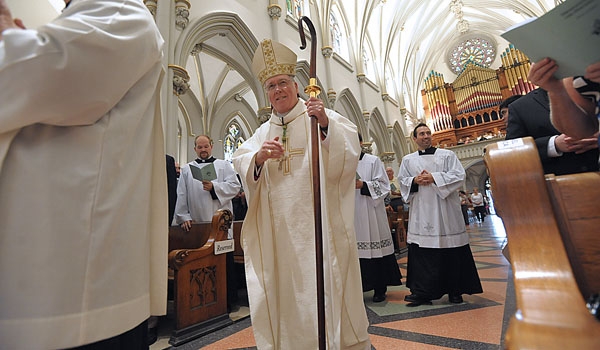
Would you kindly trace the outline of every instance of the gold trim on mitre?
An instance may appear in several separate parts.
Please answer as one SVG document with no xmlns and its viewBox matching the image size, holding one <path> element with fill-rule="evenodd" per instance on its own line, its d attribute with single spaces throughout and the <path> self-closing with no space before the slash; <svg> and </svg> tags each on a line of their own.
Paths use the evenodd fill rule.
<svg viewBox="0 0 600 350">
<path fill-rule="evenodd" d="M 254 55 L 252 63 L 252 70 L 262 84 L 267 80 L 272 77 L 283 74 L 288 75 L 295 76 L 297 56 L 292 50 L 282 44 L 268 39 L 266 39 L 261 42 Z"/>
</svg>

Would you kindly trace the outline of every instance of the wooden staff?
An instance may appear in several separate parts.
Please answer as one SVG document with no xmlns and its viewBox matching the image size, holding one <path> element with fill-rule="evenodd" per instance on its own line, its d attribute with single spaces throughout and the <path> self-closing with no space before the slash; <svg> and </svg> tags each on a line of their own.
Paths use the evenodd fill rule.
<svg viewBox="0 0 600 350">
<path fill-rule="evenodd" d="M 325 314 L 324 281 L 323 262 L 323 242 L 321 209 L 320 186 L 319 152 L 320 138 L 317 116 L 311 116 L 311 140 L 312 162 L 313 195 L 314 207 L 315 231 L 316 269 L 318 333 L 319 350 L 326 350 Z M 304 50 L 306 47 L 306 41 L 302 22 L 304 21 L 308 27 L 312 39 L 311 46 L 310 73 L 309 72 L 310 80 L 309 85 L 305 87 L 305 92 L 311 97 L 317 97 L 321 91 L 316 79 L 316 58 L 317 38 L 314 26 L 308 17 L 302 16 L 298 21 L 299 32 L 301 41 L 300 49 Z"/>
</svg>

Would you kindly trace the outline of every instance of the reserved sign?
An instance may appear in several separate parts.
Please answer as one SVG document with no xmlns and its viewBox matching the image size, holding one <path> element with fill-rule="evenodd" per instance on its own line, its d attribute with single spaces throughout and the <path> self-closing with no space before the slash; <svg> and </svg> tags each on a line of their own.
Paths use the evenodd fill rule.
<svg viewBox="0 0 600 350">
<path fill-rule="evenodd" d="M 215 242 L 215 249 L 214 254 L 217 255 L 234 251 L 234 239 L 229 239 L 231 240 L 227 240 L 219 241 Z"/>
</svg>

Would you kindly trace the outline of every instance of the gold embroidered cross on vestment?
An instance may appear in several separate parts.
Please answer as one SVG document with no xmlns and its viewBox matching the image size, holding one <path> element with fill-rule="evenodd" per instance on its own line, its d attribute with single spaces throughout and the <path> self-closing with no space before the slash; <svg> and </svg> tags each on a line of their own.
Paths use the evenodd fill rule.
<svg viewBox="0 0 600 350">
<path fill-rule="evenodd" d="M 284 154 L 279 160 L 279 164 L 278 169 L 283 170 L 283 174 L 287 175 L 291 174 L 291 161 L 292 157 L 304 155 L 305 149 L 301 148 L 292 149 L 289 142 L 289 138 L 287 135 L 287 124 L 283 124 L 282 128 L 283 128 L 282 142 L 284 149 Z M 300 115 L 305 113 L 303 111 Z"/>
</svg>

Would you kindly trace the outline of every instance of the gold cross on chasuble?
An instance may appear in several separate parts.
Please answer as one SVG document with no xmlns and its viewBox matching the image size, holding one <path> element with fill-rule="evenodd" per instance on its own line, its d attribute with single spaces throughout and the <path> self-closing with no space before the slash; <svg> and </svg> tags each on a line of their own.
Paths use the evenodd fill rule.
<svg viewBox="0 0 600 350">
<path fill-rule="evenodd" d="M 304 155 L 305 149 L 301 148 L 291 149 L 290 143 L 288 141 L 288 137 L 284 135 L 283 140 L 284 151 L 284 155 L 279 161 L 279 170 L 283 170 L 283 175 L 287 175 L 291 174 L 291 158 L 295 156 L 299 156 Z"/>
</svg>

